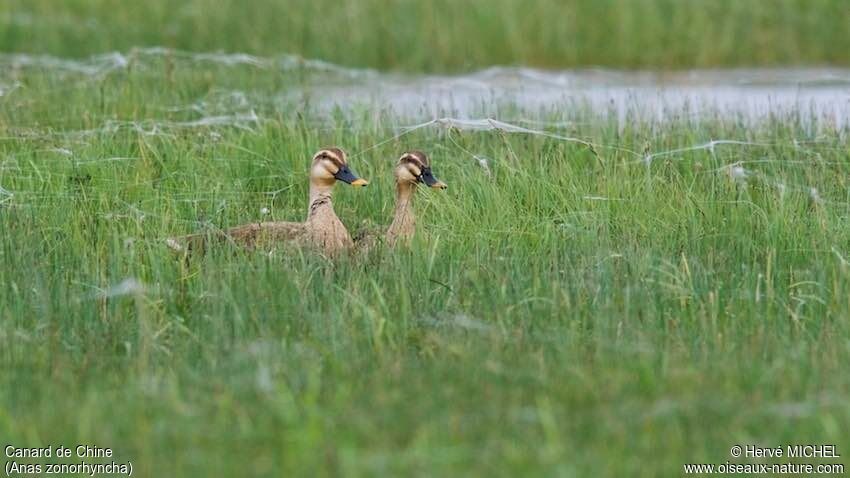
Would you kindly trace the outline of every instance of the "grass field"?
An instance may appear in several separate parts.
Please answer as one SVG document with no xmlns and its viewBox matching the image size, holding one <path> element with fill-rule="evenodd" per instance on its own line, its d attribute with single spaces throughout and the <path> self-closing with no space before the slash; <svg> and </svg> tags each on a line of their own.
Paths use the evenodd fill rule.
<svg viewBox="0 0 850 478">
<path fill-rule="evenodd" d="M 850 152 L 844 131 L 801 112 L 755 124 L 734 116 L 654 122 L 602 119 L 592 111 L 569 111 L 570 126 L 558 126 L 568 112 L 536 113 L 553 133 L 581 138 L 594 146 L 531 135 L 423 128 L 387 143 L 409 119 L 366 109 L 313 114 L 278 94 L 313 80 L 301 70 L 279 71 L 180 60 L 165 55 L 95 74 L 65 62 L 0 69 L 0 443 L 26 447 L 86 444 L 113 448 L 116 462 L 133 462 L 135 476 L 679 476 L 685 463 L 726 463 L 731 445 L 834 444 L 843 456 L 850 452 L 850 261 Z M 70 56 L 157 44 L 207 51 L 221 48 L 270 54 L 294 52 L 360 66 L 435 71 L 514 61 L 556 66 L 585 64 L 603 49 L 592 36 L 580 52 L 561 40 L 579 34 L 567 27 L 548 36 L 525 36 L 533 21 L 513 14 L 519 2 L 497 1 L 493 21 L 477 21 L 485 2 L 473 2 L 466 17 L 455 3 L 401 2 L 372 20 L 417 46 L 408 57 L 376 45 L 375 32 L 350 21 L 348 53 L 331 38 L 306 46 L 320 35 L 320 22 L 306 22 L 298 33 L 271 2 L 257 11 L 230 4 L 204 15 L 210 30 L 194 29 L 199 0 L 178 9 L 175 28 L 153 29 L 172 8 L 165 2 L 149 2 L 150 13 L 133 3 L 107 14 L 108 2 L 18 2 L 0 16 L 0 49 Z M 393 206 L 392 165 L 403 149 L 428 150 L 437 175 L 450 189 L 417 193 L 419 234 L 410 248 L 332 261 L 307 251 L 269 254 L 222 248 L 187 263 L 175 259 L 162 242 L 167 236 L 267 219 L 300 220 L 305 216 L 308 160 L 317 148 L 334 143 L 353 153 L 352 169 L 373 182 L 368 189 L 335 188 L 335 209 L 349 229 L 388 222 Z M 629 48 L 615 30 L 616 46 L 598 62 L 620 66 L 767 64 L 787 61 L 848 63 L 843 2 L 789 2 L 771 2 L 765 36 L 746 34 L 740 51 L 722 42 L 709 52 L 699 31 L 721 27 L 692 20 L 694 2 L 646 1 L 616 3 L 616 14 L 589 2 L 571 2 L 572 8 L 599 8 L 604 25 L 653 4 L 681 14 L 664 35 L 643 37 Z M 449 39 L 435 50 L 421 40 L 444 22 L 435 20 L 422 30 L 387 26 L 401 13 L 429 8 L 448 19 Z M 813 32 L 794 49 L 760 50 L 754 39 Z M 364 19 L 379 3 L 364 2 L 341 11 L 328 9 L 329 18 Z M 725 28 L 742 27 L 754 2 L 738 2 Z M 508 51 L 499 48 L 498 25 L 519 21 Z M 451 48 L 471 18 L 474 38 L 462 55 Z M 247 106 L 222 91 L 241 91 L 272 100 Z M 662 154 L 722 138 L 747 142 Z M 93 18 L 98 34 L 89 37 L 77 18 Z M 547 13 L 557 2 L 532 2 L 529 11 Z M 657 42 L 682 37 L 683 43 L 661 51 Z M 732 2 L 711 1 L 703 15 Z M 229 30 L 218 28 L 228 18 L 240 18 Z M 487 170 L 468 151 L 488 158 Z"/>
<path fill-rule="evenodd" d="M 291 53 L 350 66 L 411 71 L 459 71 L 505 63 L 552 68 L 598 66 L 620 68 L 677 69 L 693 67 L 819 65 L 850 65 L 850 7 L 845 0 L 778 0 L 756 1 L 720 0 L 470 0 L 463 1 L 369 0 L 342 3 L 332 0 L 260 0 L 247 3 L 237 0 L 210 0 L 122 2 L 111 0 L 8 0 L 0 6 L 0 51 L 56 54 L 60 56 L 80 56 L 144 46 L 161 46 L 204 52 L 219 50 L 268 55 Z"/>
</svg>

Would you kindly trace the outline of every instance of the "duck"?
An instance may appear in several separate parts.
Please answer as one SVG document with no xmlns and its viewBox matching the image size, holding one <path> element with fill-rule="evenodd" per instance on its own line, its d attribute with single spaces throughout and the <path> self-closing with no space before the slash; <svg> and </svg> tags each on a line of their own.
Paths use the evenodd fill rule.
<svg viewBox="0 0 850 478">
<path fill-rule="evenodd" d="M 401 244 L 409 244 L 415 232 L 415 216 L 413 208 L 413 196 L 420 183 L 431 188 L 444 190 L 448 188 L 447 184 L 435 178 L 431 169 L 430 161 L 427 155 L 421 151 L 407 151 L 400 157 L 394 170 L 394 174 L 396 186 L 396 200 L 392 222 L 383 232 L 371 230 L 361 231 L 355 238 L 355 243 L 360 250 L 369 250 L 381 236 L 389 247 L 394 247 Z"/>
<path fill-rule="evenodd" d="M 349 167 L 346 153 L 339 147 L 327 147 L 318 151 L 312 158 L 309 177 L 309 193 L 307 216 L 304 222 L 287 222 L 275 221 L 244 224 L 213 233 L 199 233 L 167 240 L 167 245 L 176 252 L 205 252 L 208 238 L 216 239 L 220 242 L 227 242 L 249 249 L 284 244 L 290 244 L 314 248 L 329 256 L 335 256 L 353 247 L 353 241 L 347 229 L 335 213 L 332 202 L 332 190 L 338 180 L 355 187 L 364 187 L 368 185 L 368 181 L 357 176 Z"/>
</svg>

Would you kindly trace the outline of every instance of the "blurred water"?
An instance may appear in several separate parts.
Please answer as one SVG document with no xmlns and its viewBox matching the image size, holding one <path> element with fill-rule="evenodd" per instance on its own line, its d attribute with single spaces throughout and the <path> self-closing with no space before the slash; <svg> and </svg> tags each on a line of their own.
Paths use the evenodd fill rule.
<svg viewBox="0 0 850 478">
<path fill-rule="evenodd" d="M 450 116 L 464 118 L 487 116 L 499 117 L 506 111 L 526 113 L 531 117 L 544 113 L 565 118 L 586 117 L 587 113 L 602 117 L 614 116 L 622 123 L 628 121 L 665 122 L 669 120 L 733 119 L 748 123 L 771 118 L 791 116 L 805 123 L 826 124 L 840 130 L 847 128 L 850 111 L 850 70 L 821 69 L 691 71 L 679 73 L 660 73 L 595 70 L 571 71 L 548 71 L 515 67 L 499 67 L 459 76 L 425 76 L 385 74 L 350 81 L 344 85 L 319 84 L 302 91 L 291 91 L 290 96 L 307 95 L 311 104 L 326 108 L 368 106 L 391 110 L 399 115 L 419 118 Z"/>
<path fill-rule="evenodd" d="M 494 67 L 472 73 L 452 76 L 388 73 L 345 67 L 317 60 L 308 60 L 292 55 L 260 57 L 239 53 L 194 53 L 147 47 L 126 53 L 111 52 L 84 59 L 72 59 L 38 55 L 0 54 L 0 94 L 6 95 L 19 85 L 20 76 L 31 70 L 98 79 L 129 70 L 150 75 L 163 75 L 166 68 L 202 69 L 214 67 L 259 70 L 268 75 L 289 75 L 292 79 L 282 91 L 227 91 L 226 103 L 208 113 L 222 115 L 242 113 L 251 108 L 297 106 L 301 111 L 321 113 L 370 110 L 393 113 L 404 119 L 419 121 L 442 117 L 467 118 L 497 117 L 504 118 L 583 120 L 595 117 L 617 118 L 622 128 L 629 122 L 664 123 L 668 121 L 721 119 L 753 123 L 772 118 L 792 119 L 805 125 L 845 131 L 850 113 L 850 70 L 825 68 L 705 70 L 680 72 L 634 72 L 593 69 L 562 71 L 551 71 L 520 67 Z M 242 99 L 239 112 L 233 109 L 233 97 Z M 198 109 L 198 104 L 183 107 Z"/>
</svg>

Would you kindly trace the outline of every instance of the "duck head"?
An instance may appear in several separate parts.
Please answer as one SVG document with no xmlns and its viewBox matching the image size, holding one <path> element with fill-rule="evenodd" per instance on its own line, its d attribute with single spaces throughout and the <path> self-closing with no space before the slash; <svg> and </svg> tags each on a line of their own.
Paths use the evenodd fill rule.
<svg viewBox="0 0 850 478">
<path fill-rule="evenodd" d="M 336 181 L 341 181 L 356 187 L 363 187 L 368 185 L 368 181 L 359 177 L 349 169 L 345 152 L 341 149 L 336 147 L 329 147 L 319 151 L 314 155 L 310 172 L 310 180 L 315 183 L 325 185 L 331 185 Z"/>
<path fill-rule="evenodd" d="M 420 151 L 410 151 L 403 154 L 400 158 L 394 172 L 397 184 L 404 185 L 415 186 L 420 183 L 432 188 L 439 189 L 446 189 L 447 185 L 443 182 L 435 178 L 432 172 L 429 159 L 426 154 Z"/>
</svg>

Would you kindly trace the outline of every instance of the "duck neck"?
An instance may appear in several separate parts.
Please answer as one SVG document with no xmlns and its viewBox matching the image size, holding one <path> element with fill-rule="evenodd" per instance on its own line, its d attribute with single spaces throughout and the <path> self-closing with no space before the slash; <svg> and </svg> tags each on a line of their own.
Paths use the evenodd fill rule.
<svg viewBox="0 0 850 478">
<path fill-rule="evenodd" d="M 336 217 L 332 203 L 332 191 L 333 183 L 329 184 L 324 184 L 311 182 L 309 192 L 309 196 L 307 216 L 307 221 L 312 221 L 330 217 Z"/>
<path fill-rule="evenodd" d="M 409 237 L 413 235 L 415 228 L 415 218 L 412 204 L 414 191 L 416 186 L 409 183 L 398 183 L 396 189 L 396 203 L 394 213 L 393 220 L 387 231 L 388 236 L 392 238 L 399 237 Z"/>
<path fill-rule="evenodd" d="M 308 217 L 304 224 L 306 236 L 310 243 L 329 255 L 334 255 L 342 250 L 350 248 L 353 242 L 347 230 L 334 211 L 331 200 L 333 183 L 326 184 L 320 183 L 311 183 L 308 212 Z"/>
</svg>

